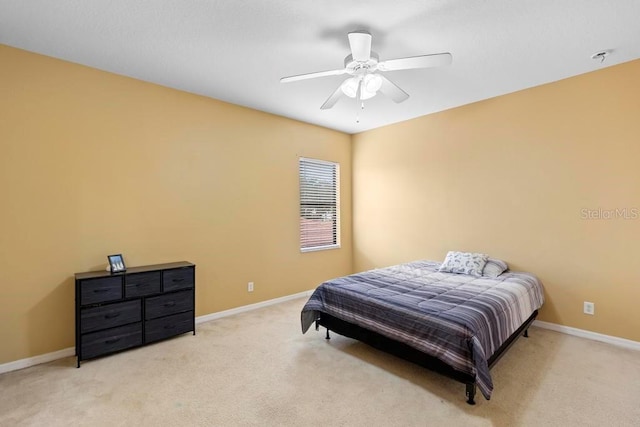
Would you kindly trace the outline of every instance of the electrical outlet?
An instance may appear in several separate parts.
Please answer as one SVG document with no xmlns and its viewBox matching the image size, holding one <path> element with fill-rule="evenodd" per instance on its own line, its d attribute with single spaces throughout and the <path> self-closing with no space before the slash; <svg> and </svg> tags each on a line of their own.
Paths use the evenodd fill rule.
<svg viewBox="0 0 640 427">
<path fill-rule="evenodd" d="M 583 310 L 585 314 L 594 315 L 595 313 L 595 304 L 592 302 L 586 302 L 585 300 Z"/>
<path fill-rule="evenodd" d="M 247 288 L 248 292 L 253 292 L 254 290 L 254 282 L 248 282 L 248 286 Z"/>
</svg>

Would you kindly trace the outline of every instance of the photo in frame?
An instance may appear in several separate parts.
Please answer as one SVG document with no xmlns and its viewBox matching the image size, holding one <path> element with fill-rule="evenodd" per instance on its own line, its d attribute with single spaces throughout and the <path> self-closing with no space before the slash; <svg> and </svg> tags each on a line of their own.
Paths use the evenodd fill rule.
<svg viewBox="0 0 640 427">
<path fill-rule="evenodd" d="M 112 255 L 107 256 L 109 263 L 111 273 L 115 273 L 122 272 L 126 271 L 126 268 L 122 254 L 116 254 Z"/>
</svg>

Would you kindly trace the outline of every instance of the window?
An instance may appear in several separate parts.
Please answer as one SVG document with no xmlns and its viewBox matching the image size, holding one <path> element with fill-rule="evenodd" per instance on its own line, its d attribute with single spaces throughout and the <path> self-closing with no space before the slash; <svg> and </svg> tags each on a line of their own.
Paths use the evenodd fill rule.
<svg viewBox="0 0 640 427">
<path fill-rule="evenodd" d="M 299 158 L 300 195 L 300 247 L 302 252 L 336 248 L 340 248 L 339 235 L 339 164 L 331 162 L 305 158 Z"/>
</svg>

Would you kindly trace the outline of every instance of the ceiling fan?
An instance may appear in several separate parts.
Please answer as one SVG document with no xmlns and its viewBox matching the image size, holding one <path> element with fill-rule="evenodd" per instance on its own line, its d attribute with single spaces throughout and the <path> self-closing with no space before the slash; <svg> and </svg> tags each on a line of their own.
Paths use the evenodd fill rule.
<svg viewBox="0 0 640 427">
<path fill-rule="evenodd" d="M 433 54 L 380 61 L 377 53 L 371 50 L 372 35 L 365 31 L 348 32 L 348 36 L 351 52 L 344 60 L 344 68 L 340 69 L 284 77 L 279 80 L 283 83 L 297 81 L 321 77 L 346 74 L 351 76 L 343 82 L 325 102 L 320 108 L 324 110 L 332 108 L 344 95 L 362 101 L 372 98 L 379 92 L 398 103 L 403 102 L 410 96 L 380 72 L 433 67 L 448 65 L 452 62 L 452 55 L 448 53 Z"/>
</svg>

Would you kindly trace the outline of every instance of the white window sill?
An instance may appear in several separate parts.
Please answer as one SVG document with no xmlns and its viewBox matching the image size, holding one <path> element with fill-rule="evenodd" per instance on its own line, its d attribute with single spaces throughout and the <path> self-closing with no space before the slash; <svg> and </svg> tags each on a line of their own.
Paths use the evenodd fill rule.
<svg viewBox="0 0 640 427">
<path fill-rule="evenodd" d="M 325 250 L 338 249 L 340 248 L 340 244 L 333 244 L 335 245 L 318 246 L 316 247 L 302 248 L 299 250 L 303 253 L 310 252 L 322 251 Z"/>
</svg>

